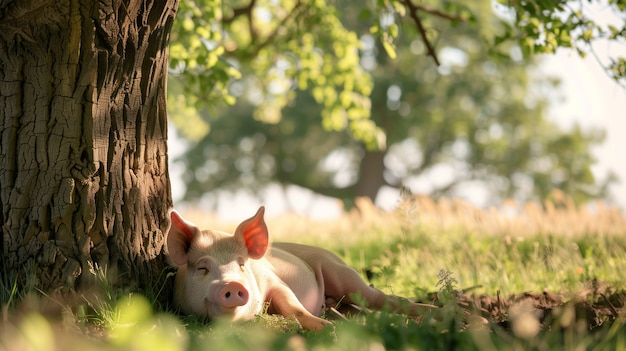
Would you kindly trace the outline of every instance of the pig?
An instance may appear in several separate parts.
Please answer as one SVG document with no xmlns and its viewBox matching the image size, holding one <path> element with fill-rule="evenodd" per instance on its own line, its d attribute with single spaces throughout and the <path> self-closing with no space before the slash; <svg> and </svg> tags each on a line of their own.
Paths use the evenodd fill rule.
<svg viewBox="0 0 626 351">
<path fill-rule="evenodd" d="M 172 263 L 177 266 L 174 291 L 174 301 L 183 312 L 209 318 L 226 317 L 233 321 L 252 319 L 267 307 L 267 313 L 295 317 L 305 330 L 321 330 L 332 323 L 320 317 L 327 301 L 353 303 L 351 296 L 358 293 L 369 308 L 381 309 L 386 305 L 397 311 L 416 315 L 436 306 L 415 303 L 399 297 L 387 294 L 368 285 L 355 270 L 351 268 L 340 258 L 330 251 L 317 247 L 285 242 L 275 242 L 270 247 L 268 229 L 264 220 L 265 207 L 261 206 L 255 215 L 239 224 L 233 235 L 213 230 L 201 230 L 174 210 L 170 211 L 171 224 L 167 237 L 167 250 Z"/>
</svg>

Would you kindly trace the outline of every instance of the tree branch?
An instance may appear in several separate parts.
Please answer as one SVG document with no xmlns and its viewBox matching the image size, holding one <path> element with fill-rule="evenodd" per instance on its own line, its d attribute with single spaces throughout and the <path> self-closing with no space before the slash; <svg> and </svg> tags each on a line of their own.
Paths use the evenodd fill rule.
<svg viewBox="0 0 626 351">
<path fill-rule="evenodd" d="M 233 14 L 231 17 L 227 18 L 223 18 L 222 21 L 223 24 L 229 24 L 233 22 L 237 17 L 245 15 L 247 17 L 251 20 L 252 16 L 252 11 L 256 2 L 256 0 L 251 0 L 249 4 L 243 7 L 239 8 L 233 9 Z"/>
<path fill-rule="evenodd" d="M 249 4 L 243 7 L 239 8 L 233 10 L 233 16 L 222 19 L 222 24 L 224 25 L 232 23 L 237 17 L 242 16 L 248 17 L 250 38 L 251 38 L 250 50 L 246 51 L 251 57 L 255 57 L 263 48 L 271 44 L 279 32 L 281 28 L 285 26 L 287 22 L 297 17 L 302 11 L 303 0 L 298 0 L 288 14 L 279 22 L 271 33 L 264 38 L 259 38 L 254 23 L 252 13 L 257 0 L 251 0 Z"/>
<path fill-rule="evenodd" d="M 293 185 L 308 189 L 315 193 L 343 200 L 347 200 L 354 199 L 356 187 L 353 184 L 343 188 L 336 187 L 331 184 L 327 185 L 320 185 L 303 178 L 292 172 L 286 172 L 279 168 L 274 176 L 279 183 L 283 185 Z"/>
<path fill-rule="evenodd" d="M 427 49 L 428 55 L 432 57 L 436 65 L 440 67 L 440 63 L 432 45 L 428 39 L 426 33 L 425 29 L 418 14 L 418 11 L 422 10 L 423 6 L 418 6 L 413 4 L 411 0 L 401 0 L 409 10 L 410 17 L 412 18 L 415 23 L 417 27 L 421 37 Z M 423 10 L 427 13 L 428 11 Z"/>
<path fill-rule="evenodd" d="M 299 7 L 302 5 L 302 1 L 298 0 L 295 5 L 292 9 L 290 13 L 282 19 L 280 23 L 276 26 L 271 34 L 267 36 L 267 37 L 264 41 L 260 43 L 255 47 L 253 52 L 253 56 L 256 56 L 259 52 L 262 49 L 271 43 L 274 38 L 278 33 L 281 27 L 283 27 L 291 18 L 296 17 L 296 13 L 299 11 Z"/>
<path fill-rule="evenodd" d="M 251 0 L 249 4 L 243 7 L 239 8 L 233 9 L 233 14 L 231 17 L 222 19 L 222 25 L 229 24 L 233 22 L 237 17 L 242 16 L 247 16 L 248 20 L 249 33 L 251 38 L 255 38 L 257 32 L 256 31 L 254 24 L 252 12 L 254 7 L 256 3 L 256 0 Z"/>
<path fill-rule="evenodd" d="M 464 22 L 465 20 L 466 19 L 460 16 L 455 16 L 427 6 L 423 5 L 413 5 L 417 10 L 425 12 L 451 21 L 459 21 Z M 409 2 L 411 1 L 409 0 L 404 0 Z"/>
<path fill-rule="evenodd" d="M 466 21 L 463 17 L 459 16 L 455 16 L 433 8 L 423 5 L 417 5 L 413 4 L 411 0 L 402 0 L 402 3 L 406 6 L 409 11 L 410 16 L 415 23 L 422 39 L 427 49 L 428 55 L 434 59 L 436 65 L 439 67 L 440 63 L 433 47 L 431 43 L 427 38 L 426 31 L 417 12 L 421 11 L 452 21 Z"/>
</svg>

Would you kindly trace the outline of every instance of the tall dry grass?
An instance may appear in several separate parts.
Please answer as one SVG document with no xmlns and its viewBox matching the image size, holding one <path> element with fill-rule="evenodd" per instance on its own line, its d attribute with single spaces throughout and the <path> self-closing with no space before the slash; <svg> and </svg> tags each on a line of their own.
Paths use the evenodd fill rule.
<svg viewBox="0 0 626 351">
<path fill-rule="evenodd" d="M 542 203 L 533 202 L 519 203 L 513 200 L 506 200 L 497 207 L 480 208 L 460 199 L 450 199 L 444 198 L 437 200 L 427 196 L 405 196 L 392 212 L 380 210 L 367 198 L 359 198 L 355 200 L 356 207 L 331 220 L 313 220 L 306 216 L 290 213 L 267 219 L 272 239 L 277 241 L 324 242 L 331 240 L 349 241 L 362 239 L 362 231 L 373 228 L 386 228 L 391 231 L 401 228 L 417 226 L 437 231 L 461 230 L 491 236 L 509 236 L 513 238 L 520 238 L 544 234 L 572 238 L 591 235 L 626 235 L 626 217 L 619 209 L 606 206 L 601 200 L 585 205 L 576 205 L 571 198 L 556 189 L 547 200 Z M 189 209 L 182 214 L 203 229 L 214 229 L 231 232 L 237 227 L 237 222 L 224 220 L 212 213 L 203 212 L 197 209 Z M 253 213 L 241 213 L 242 221 Z"/>
<path fill-rule="evenodd" d="M 396 211 L 401 218 L 418 221 L 445 229 L 463 227 L 487 235 L 507 235 L 523 237 L 545 234 L 568 237 L 578 237 L 592 234 L 609 235 L 621 235 L 626 234 L 626 217 L 616 208 L 605 206 L 601 200 L 587 205 L 577 206 L 572 199 L 560 191 L 556 190 L 551 193 L 550 200 L 546 200 L 541 204 L 535 202 L 519 203 L 513 200 L 506 200 L 498 207 L 491 207 L 487 209 L 481 209 L 461 200 L 455 199 L 442 199 L 437 201 L 425 196 L 412 197 L 401 202 Z"/>
</svg>

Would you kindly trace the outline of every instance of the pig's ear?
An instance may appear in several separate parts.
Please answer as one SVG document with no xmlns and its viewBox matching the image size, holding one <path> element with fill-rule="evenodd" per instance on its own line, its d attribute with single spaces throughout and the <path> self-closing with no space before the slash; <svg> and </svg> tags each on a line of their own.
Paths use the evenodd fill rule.
<svg viewBox="0 0 626 351">
<path fill-rule="evenodd" d="M 253 259 L 258 259 L 262 258 L 267 250 L 269 237 L 268 230 L 264 220 L 264 208 L 262 205 L 255 215 L 239 224 L 235 232 L 235 237 L 241 238 L 245 244 L 248 250 L 249 257 Z"/>
<path fill-rule="evenodd" d="M 187 263 L 188 259 L 187 255 L 192 241 L 194 237 L 200 234 L 200 230 L 192 223 L 185 220 L 179 213 L 174 210 L 170 210 L 170 218 L 171 222 L 169 231 L 167 235 L 167 247 L 170 257 L 175 264 L 179 266 Z"/>
</svg>

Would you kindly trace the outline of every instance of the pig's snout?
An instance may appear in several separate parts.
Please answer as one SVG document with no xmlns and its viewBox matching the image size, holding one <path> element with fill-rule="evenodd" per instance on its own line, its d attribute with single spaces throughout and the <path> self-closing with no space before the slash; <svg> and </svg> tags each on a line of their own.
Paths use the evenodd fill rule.
<svg viewBox="0 0 626 351">
<path fill-rule="evenodd" d="M 249 294 L 247 290 L 241 283 L 235 282 L 230 282 L 225 285 L 219 292 L 219 301 L 221 306 L 225 308 L 232 308 L 245 305 L 249 299 Z"/>
</svg>

